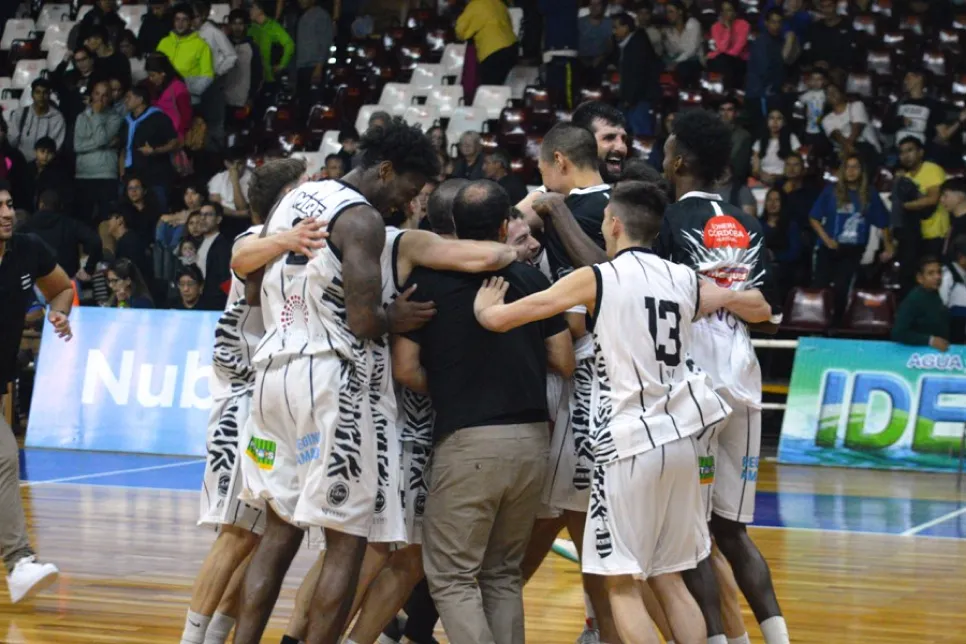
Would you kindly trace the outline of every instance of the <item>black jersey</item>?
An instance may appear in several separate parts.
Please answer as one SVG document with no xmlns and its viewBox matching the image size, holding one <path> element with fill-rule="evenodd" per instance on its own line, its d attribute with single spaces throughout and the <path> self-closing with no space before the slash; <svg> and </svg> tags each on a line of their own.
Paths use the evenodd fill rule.
<svg viewBox="0 0 966 644">
<path fill-rule="evenodd" d="M 604 216 L 604 211 L 610 199 L 611 187 L 605 183 L 601 185 L 573 190 L 565 199 L 565 203 L 570 210 L 582 231 L 594 241 L 601 249 L 605 248 L 601 227 Z M 555 282 L 574 270 L 573 263 L 557 233 L 551 226 L 547 226 L 543 241 L 550 270 L 551 280 Z"/>
</svg>

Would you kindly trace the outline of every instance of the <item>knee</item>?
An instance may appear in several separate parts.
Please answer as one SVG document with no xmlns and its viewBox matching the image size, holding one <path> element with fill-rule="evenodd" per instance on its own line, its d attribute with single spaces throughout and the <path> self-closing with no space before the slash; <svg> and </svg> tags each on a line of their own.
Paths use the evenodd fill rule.
<svg viewBox="0 0 966 644">
<path fill-rule="evenodd" d="M 747 532 L 744 524 L 723 518 L 717 515 L 713 515 L 710 525 L 715 542 L 723 554 L 730 559 L 732 554 L 736 549 L 741 547 L 742 541 L 746 538 Z"/>
<path fill-rule="evenodd" d="M 422 561 L 422 556 L 421 547 L 416 544 L 411 547 L 393 554 L 389 564 L 394 569 L 398 571 L 413 585 L 417 584 L 424 576 Z"/>
</svg>

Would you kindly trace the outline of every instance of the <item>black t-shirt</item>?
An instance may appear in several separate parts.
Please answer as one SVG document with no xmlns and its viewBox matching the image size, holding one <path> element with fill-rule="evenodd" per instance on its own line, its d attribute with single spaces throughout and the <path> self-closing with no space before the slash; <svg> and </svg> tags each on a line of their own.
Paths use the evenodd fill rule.
<svg viewBox="0 0 966 644">
<path fill-rule="evenodd" d="M 430 393 L 437 416 L 434 431 L 434 442 L 461 428 L 548 421 L 546 394 L 547 358 L 544 340 L 566 330 L 567 326 L 562 315 L 522 326 L 506 333 L 496 333 L 483 329 L 474 318 L 473 305 L 477 293 L 486 275 L 436 271 L 419 267 L 414 270 L 405 288 L 418 283 L 413 300 L 436 302 L 437 314 L 425 327 L 406 335 L 421 346 L 421 362 L 426 371 Z M 536 268 L 517 262 L 495 273 L 505 278 L 511 284 L 505 300 L 511 302 L 549 287 L 549 282 Z"/>
<path fill-rule="evenodd" d="M 146 143 L 155 149 L 165 145 L 177 138 L 177 134 L 169 117 L 160 111 L 156 111 L 137 124 L 133 137 L 132 154 L 132 164 L 128 169 L 132 170 L 147 186 L 168 185 L 173 181 L 174 171 L 170 154 L 161 154 L 155 153 L 148 156 L 143 154 L 140 150 Z M 121 154 L 126 154 L 126 146 L 128 139 L 128 130 L 129 126 L 126 121 L 120 136 L 122 143 Z"/>
<path fill-rule="evenodd" d="M 94 73 L 98 80 L 108 80 L 115 78 L 121 81 L 123 87 L 131 87 L 132 75 L 130 62 L 126 56 L 116 49 L 112 54 L 106 57 L 100 57 L 95 55 L 95 71 Z"/>
<path fill-rule="evenodd" d="M 33 288 L 37 280 L 51 273 L 57 265 L 53 251 L 35 235 L 15 233 L 6 243 L 6 250 L 0 258 L 0 338 L 0 394 L 15 375 L 16 360 L 24 328 L 27 308 L 34 299 Z"/>
<path fill-rule="evenodd" d="M 606 248 L 601 229 L 605 209 L 610 199 L 610 185 L 603 184 L 596 186 L 572 191 L 566 198 L 565 202 L 583 232 L 587 235 L 601 248 Z M 553 280 L 557 281 L 573 270 L 572 262 L 558 234 L 548 224 L 543 241 Z"/>
</svg>

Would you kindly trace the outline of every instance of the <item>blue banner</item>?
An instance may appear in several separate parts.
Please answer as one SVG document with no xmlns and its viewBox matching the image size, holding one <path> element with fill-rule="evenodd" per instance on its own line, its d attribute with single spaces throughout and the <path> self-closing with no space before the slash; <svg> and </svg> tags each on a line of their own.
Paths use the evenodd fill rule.
<svg viewBox="0 0 966 644">
<path fill-rule="evenodd" d="M 50 324 L 45 322 L 25 445 L 33 447 L 178 455 L 204 456 L 208 416 L 212 403 L 209 390 L 213 337 L 220 312 L 166 311 L 77 307 L 70 316 L 74 336 L 69 343 L 57 338 Z"/>
<path fill-rule="evenodd" d="M 960 446 L 966 422 L 966 346 L 952 346 L 945 354 L 927 346 L 913 347 L 890 342 L 808 338 L 801 338 L 797 347 L 778 452 L 779 462 L 785 463 L 893 469 L 953 471 L 958 467 Z"/>
</svg>

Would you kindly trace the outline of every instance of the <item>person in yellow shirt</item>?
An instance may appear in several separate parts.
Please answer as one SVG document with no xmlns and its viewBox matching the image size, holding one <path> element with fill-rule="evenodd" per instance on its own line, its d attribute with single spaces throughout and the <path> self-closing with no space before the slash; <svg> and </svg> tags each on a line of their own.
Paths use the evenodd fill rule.
<svg viewBox="0 0 966 644">
<path fill-rule="evenodd" d="M 472 40 L 476 50 L 479 80 L 481 85 L 503 85 L 510 71 L 517 62 L 518 52 L 518 45 L 507 6 L 502 0 L 470 0 L 456 21 L 455 30 L 456 36 L 461 40 Z"/>
<path fill-rule="evenodd" d="M 214 80 L 214 70 L 212 52 L 206 41 L 192 28 L 193 10 L 188 4 L 178 4 L 172 9 L 173 21 L 173 30 L 158 43 L 157 51 L 166 55 L 174 68 L 184 80 L 191 94 L 193 104 L 198 104 L 203 93 Z"/>
<path fill-rule="evenodd" d="M 919 245 L 919 256 L 929 255 L 937 257 L 942 256 L 944 242 L 950 227 L 949 213 L 940 204 L 940 189 L 946 178 L 945 172 L 940 166 L 924 160 L 924 148 L 922 142 L 912 136 L 907 136 L 899 142 L 901 172 L 916 184 L 921 194 L 917 199 L 903 203 L 904 210 L 919 214 L 921 222 L 921 239 Z"/>
</svg>

